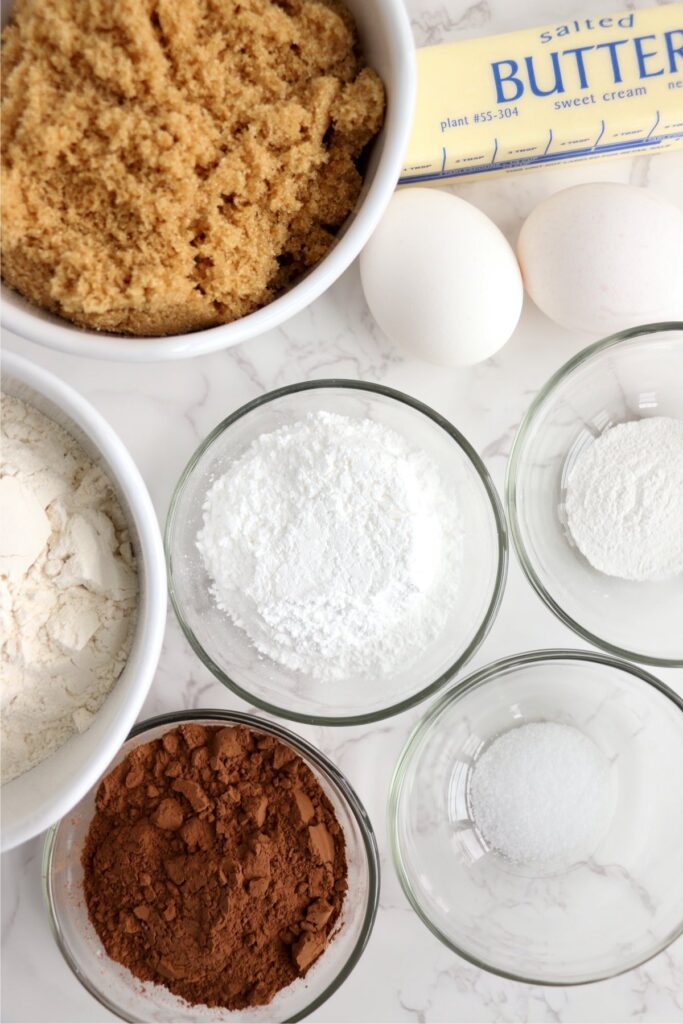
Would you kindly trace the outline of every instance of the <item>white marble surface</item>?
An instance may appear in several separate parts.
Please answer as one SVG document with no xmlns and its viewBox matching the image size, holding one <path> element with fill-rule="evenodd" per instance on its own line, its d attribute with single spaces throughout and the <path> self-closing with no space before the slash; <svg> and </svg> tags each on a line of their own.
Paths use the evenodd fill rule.
<svg viewBox="0 0 683 1024">
<path fill-rule="evenodd" d="M 494 358 L 469 370 L 445 370 L 402 358 L 374 326 L 361 293 L 356 265 L 324 297 L 283 327 L 241 347 L 192 361 L 156 366 L 99 363 L 57 354 L 5 334 L 4 344 L 57 373 L 84 393 L 116 428 L 138 462 L 162 521 L 174 483 L 195 446 L 222 417 L 266 390 L 295 381 L 333 376 L 373 380 L 404 390 L 425 401 L 454 422 L 482 454 L 500 488 L 513 434 L 532 396 L 554 370 L 590 340 L 556 328 L 528 302 L 513 340 Z M 683 939 L 639 970 L 600 984 L 572 989 L 539 988 L 499 979 L 460 961 L 430 934 L 407 905 L 390 863 L 385 833 L 385 801 L 393 765 L 409 730 L 424 707 L 372 727 L 345 729 L 299 728 L 345 771 L 367 805 L 379 839 L 383 872 L 380 913 L 368 949 L 352 976 L 314 1016 L 316 1021 L 683 1021 Z M 114 1021 L 78 984 L 53 943 L 41 899 L 40 870 L 42 842 L 39 838 L 2 858 L 2 1020 L 9 1021 Z M 567 185 L 590 180 L 617 180 L 644 186 L 683 205 L 683 153 L 543 170 L 461 186 L 452 189 L 481 207 L 513 241 L 523 218 L 539 199 Z M 418 44 L 564 20 L 589 12 L 581 0 L 408 0 Z M 471 664 L 472 668 L 507 654 L 544 646 L 584 646 L 544 608 L 522 576 L 513 555 L 505 598 L 493 630 Z M 167 636 L 158 674 L 143 715 L 184 707 L 244 707 L 196 660 L 170 612 Z M 611 0 L 593 0 L 590 14 L 611 13 L 617 4 Z M 660 676 L 683 693 L 683 672 L 660 672 Z"/>
</svg>

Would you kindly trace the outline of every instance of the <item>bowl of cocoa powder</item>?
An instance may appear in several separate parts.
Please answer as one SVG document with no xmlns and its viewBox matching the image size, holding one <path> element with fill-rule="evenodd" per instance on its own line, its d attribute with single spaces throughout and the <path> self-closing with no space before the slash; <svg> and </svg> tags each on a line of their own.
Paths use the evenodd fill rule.
<svg viewBox="0 0 683 1024">
<path fill-rule="evenodd" d="M 313 746 L 279 725 L 237 712 L 202 710 L 160 716 L 137 725 L 105 776 L 47 836 L 43 866 L 44 890 L 52 927 L 63 956 L 82 984 L 107 1009 L 127 1021 L 294 1021 L 306 1017 L 335 991 L 357 963 L 372 931 L 379 894 L 379 862 L 373 828 L 361 803 L 341 772 Z"/>
</svg>

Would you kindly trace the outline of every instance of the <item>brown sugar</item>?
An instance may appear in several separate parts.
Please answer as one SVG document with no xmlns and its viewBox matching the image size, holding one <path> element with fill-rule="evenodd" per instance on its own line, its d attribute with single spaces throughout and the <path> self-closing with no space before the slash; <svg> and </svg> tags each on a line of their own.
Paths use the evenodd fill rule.
<svg viewBox="0 0 683 1024">
<path fill-rule="evenodd" d="M 383 122 L 384 90 L 376 73 L 363 65 L 352 17 L 337 0 L 56 0 L 17 0 L 13 19 L 3 34 L 2 169 L 3 278 L 29 300 L 78 324 L 108 331 L 146 335 L 172 334 L 227 323 L 268 303 L 326 254 L 361 190 L 360 156 Z"/>
<path fill-rule="evenodd" d="M 101 782 L 82 858 L 85 896 L 90 918 L 109 956 L 129 968 L 138 979 L 160 983 L 190 1003 L 238 1009 L 268 1003 L 279 990 L 305 973 L 325 950 L 338 922 L 347 885 L 346 842 L 330 802 L 304 760 L 273 737 L 242 727 L 218 728 L 189 723 L 135 749 Z"/>
</svg>

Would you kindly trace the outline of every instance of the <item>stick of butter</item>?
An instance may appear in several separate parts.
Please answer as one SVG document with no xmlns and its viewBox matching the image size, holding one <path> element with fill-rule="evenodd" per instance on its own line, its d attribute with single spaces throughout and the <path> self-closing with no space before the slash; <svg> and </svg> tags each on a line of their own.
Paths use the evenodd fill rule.
<svg viewBox="0 0 683 1024">
<path fill-rule="evenodd" d="M 526 168 L 628 153 L 650 153 L 683 145 L 683 2 L 607 16 L 582 18 L 559 25 L 417 49 L 418 84 L 415 121 L 399 184 L 519 171 Z"/>
</svg>

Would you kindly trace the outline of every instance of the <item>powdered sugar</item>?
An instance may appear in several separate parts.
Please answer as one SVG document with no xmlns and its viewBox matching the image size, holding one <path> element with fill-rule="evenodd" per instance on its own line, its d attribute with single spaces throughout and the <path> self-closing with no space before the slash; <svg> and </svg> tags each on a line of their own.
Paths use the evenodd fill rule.
<svg viewBox="0 0 683 1024">
<path fill-rule="evenodd" d="M 443 629 L 457 596 L 463 537 L 456 495 L 426 454 L 414 451 L 398 433 L 369 419 L 354 419 L 322 411 L 259 437 L 210 489 L 204 507 L 204 523 L 197 540 L 218 606 L 246 631 L 258 650 L 284 666 L 323 679 L 385 674 L 417 656 Z"/>
<path fill-rule="evenodd" d="M 579 454 L 567 480 L 566 509 L 569 528 L 579 549 L 595 568 L 606 574 L 632 580 L 653 580 L 669 578 L 683 572 L 683 421 L 665 417 L 654 417 L 620 424 L 609 429 Z"/>
<path fill-rule="evenodd" d="M 567 864 L 591 856 L 602 835 L 606 832 L 613 813 L 614 795 L 609 762 L 593 741 L 574 726 L 551 722 L 532 722 L 512 729 L 496 738 L 475 763 L 470 782 L 470 799 L 473 818 L 485 842 L 509 859 L 521 863 L 560 862 Z"/>
</svg>

